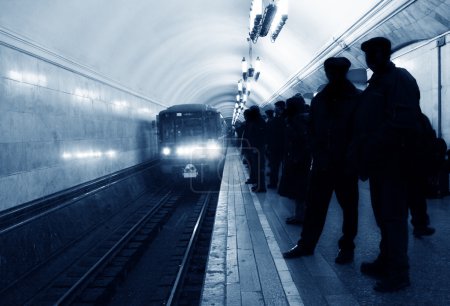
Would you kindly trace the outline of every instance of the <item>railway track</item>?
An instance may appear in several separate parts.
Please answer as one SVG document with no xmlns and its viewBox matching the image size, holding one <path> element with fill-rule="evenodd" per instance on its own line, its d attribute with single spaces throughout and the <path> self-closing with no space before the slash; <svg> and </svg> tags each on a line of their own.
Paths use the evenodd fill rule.
<svg viewBox="0 0 450 306">
<path fill-rule="evenodd" d="M 186 185 L 172 187 L 164 186 L 145 195 L 136 203 L 127 206 L 122 216 L 122 212 L 114 214 L 110 219 L 91 227 L 92 235 L 85 232 L 46 261 L 42 263 L 20 279 L 0 292 L 0 300 L 8 305 L 103 305 L 110 302 L 118 288 L 123 284 L 133 267 L 138 263 L 140 258 L 157 237 L 164 240 L 164 226 L 180 205 L 185 208 L 183 214 L 189 215 L 185 223 L 179 225 L 179 229 L 182 233 L 175 246 L 177 253 L 166 256 L 171 260 L 167 263 L 167 273 L 160 278 L 165 277 L 166 284 L 159 286 L 156 300 L 152 300 L 147 304 L 170 305 L 182 304 L 180 298 L 185 301 L 194 301 L 200 297 L 210 238 L 217 200 L 217 192 L 208 192 L 209 186 L 202 186 L 202 192 L 193 192 L 192 185 Z M 95 193 L 96 190 L 103 190 L 105 186 L 98 186 L 81 194 L 76 194 L 74 198 L 58 205 L 50 204 L 34 210 L 30 209 L 19 210 L 3 217 L 3 232 L 11 231 L 18 227 L 25 227 L 34 220 Z M 60 262 L 59 267 L 52 260 Z M 216 191 L 217 186 L 209 188 Z M 192 278 L 197 281 L 192 283 Z"/>
<path fill-rule="evenodd" d="M 156 199 L 150 201 L 125 220 L 118 227 L 111 231 L 111 235 L 100 241 L 97 246 L 85 254 L 56 278 L 52 283 L 26 303 L 30 305 L 55 305 L 88 304 L 103 304 L 111 295 L 118 281 L 126 275 L 147 245 L 158 233 L 165 222 L 169 217 L 181 195 L 180 191 L 176 192 L 170 190 L 161 195 Z"/>
</svg>

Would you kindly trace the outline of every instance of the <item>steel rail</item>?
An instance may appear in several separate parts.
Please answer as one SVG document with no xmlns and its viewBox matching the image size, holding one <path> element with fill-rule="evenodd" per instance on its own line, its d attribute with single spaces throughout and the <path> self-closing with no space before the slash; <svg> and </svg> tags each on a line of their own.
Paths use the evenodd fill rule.
<svg viewBox="0 0 450 306">
<path fill-rule="evenodd" d="M 60 297 L 54 305 L 66 305 L 71 303 L 76 298 L 78 293 L 84 290 L 91 278 L 94 277 L 96 272 L 109 262 L 112 257 L 123 247 L 149 218 L 158 212 L 161 207 L 165 204 L 172 195 L 172 191 L 169 191 L 152 209 L 148 212 L 130 229 L 123 235 L 121 239 L 112 246 L 83 276 L 81 276 L 75 284 L 66 291 L 64 295 Z"/>
<path fill-rule="evenodd" d="M 179 269 L 173 286 L 168 300 L 167 301 L 166 305 L 170 306 L 176 304 L 176 298 L 182 283 L 181 283 L 184 276 L 188 267 L 188 263 L 191 255 L 200 230 L 200 226 L 203 221 L 211 196 L 210 191 L 206 196 L 203 205 L 202 209 L 196 223 L 192 234 L 190 239 L 181 264 Z"/>
</svg>

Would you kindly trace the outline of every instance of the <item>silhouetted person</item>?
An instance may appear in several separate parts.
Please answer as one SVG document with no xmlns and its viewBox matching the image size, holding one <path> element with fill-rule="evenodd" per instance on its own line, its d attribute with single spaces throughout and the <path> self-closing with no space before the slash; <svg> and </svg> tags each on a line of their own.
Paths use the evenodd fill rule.
<svg viewBox="0 0 450 306">
<path fill-rule="evenodd" d="M 276 189 L 278 184 L 279 172 L 280 166 L 283 158 L 284 144 L 284 126 L 285 124 L 284 119 L 285 101 L 279 101 L 275 103 L 274 116 L 272 120 L 267 122 L 267 147 L 269 163 L 270 172 L 269 177 L 269 183 L 267 187 L 272 189 Z"/>
<path fill-rule="evenodd" d="M 274 118 L 274 110 L 268 109 L 270 110 L 266 110 L 265 112 L 266 116 L 266 123 L 270 123 Z"/>
<path fill-rule="evenodd" d="M 251 175 L 250 176 L 251 183 L 254 184 L 251 191 L 258 192 L 266 192 L 265 179 L 265 148 L 266 144 L 265 140 L 266 128 L 266 124 L 260 113 L 260 110 L 258 106 L 255 105 L 250 107 L 249 112 L 249 128 L 248 139 L 250 147 L 250 155 L 251 153 L 250 162 L 251 160 L 250 171 Z"/>
<path fill-rule="evenodd" d="M 279 194 L 290 198 L 295 201 L 295 206 L 294 215 L 285 221 L 289 224 L 299 224 L 303 223 L 304 217 L 304 208 L 307 192 L 307 183 L 311 159 L 311 155 L 307 127 L 308 115 L 305 111 L 305 102 L 302 96 L 298 94 L 290 98 L 286 101 L 285 120 L 285 145 L 283 163 L 283 168 L 281 180 L 279 188 Z"/>
<path fill-rule="evenodd" d="M 414 152 L 418 149 L 414 145 L 421 131 L 420 122 L 421 111 L 419 102 L 420 92 L 416 81 L 406 69 L 396 67 L 390 60 L 391 44 L 387 38 L 377 37 L 364 42 L 360 47 L 365 53 L 367 65 L 373 72 L 368 86 L 362 95 L 361 103 L 356 116 L 356 127 L 355 131 L 358 135 L 358 144 L 360 160 L 359 167 L 360 177 L 364 179 L 369 178 L 372 205 L 376 221 L 381 233 L 380 250 L 378 257 L 374 262 L 363 262 L 361 266 L 361 273 L 380 279 L 375 285 L 374 290 L 382 292 L 390 292 L 402 289 L 410 285 L 409 274 L 409 261 L 407 253 L 408 245 L 408 202 L 417 166 L 409 162 L 414 159 Z"/>
<path fill-rule="evenodd" d="M 242 139 L 245 127 L 245 124 L 241 122 L 237 121 L 235 125 L 236 141 L 235 145 L 239 147 L 242 151 Z"/>
<path fill-rule="evenodd" d="M 249 141 L 248 139 L 250 122 L 250 111 L 251 110 L 247 109 L 243 112 L 244 119 L 243 126 L 243 131 L 241 141 L 241 152 L 243 156 L 243 163 L 248 166 L 250 175 L 250 177 L 246 183 L 248 184 L 253 183 L 257 180 L 255 178 L 251 177 L 251 168 L 250 170 L 251 162 L 251 153 Z"/>
<path fill-rule="evenodd" d="M 270 127 L 272 122 L 274 118 L 274 111 L 271 109 L 269 109 L 265 111 L 266 117 L 265 121 L 266 123 L 266 151 L 265 149 L 266 155 L 266 159 L 270 166 L 270 162 L 269 147 L 270 146 L 269 142 L 272 137 L 271 133 L 272 129 Z"/>
<path fill-rule="evenodd" d="M 306 205 L 306 213 L 301 238 L 295 247 L 283 254 L 285 258 L 290 258 L 313 254 L 323 229 L 330 201 L 334 191 L 343 212 L 342 236 L 339 241 L 339 250 L 335 263 L 344 264 L 353 260 L 355 246 L 353 241 L 357 233 L 358 207 L 358 177 L 356 172 L 350 171 L 348 159 L 349 146 L 352 140 L 353 118 L 359 92 L 351 82 L 347 80 L 346 75 L 351 64 L 349 60 L 343 57 L 336 58 L 328 58 L 324 63 L 325 72 L 329 82 L 311 101 L 310 119 L 310 135 L 312 147 L 312 164 L 309 185 L 309 196 Z"/>
<path fill-rule="evenodd" d="M 444 139 L 440 138 L 436 138 L 434 144 L 433 152 L 432 157 L 432 163 L 430 166 L 431 170 L 428 177 L 426 194 L 428 198 L 441 198 L 447 194 L 448 194 L 448 176 L 445 170 L 444 171 L 446 157 L 447 145 Z"/>
<path fill-rule="evenodd" d="M 430 148 L 426 148 L 430 151 L 425 158 L 431 159 L 426 161 L 426 167 L 415 167 L 416 171 L 412 177 L 412 187 L 409 193 L 409 201 L 408 203 L 411 215 L 411 223 L 413 226 L 413 233 L 415 237 L 428 236 L 434 234 L 435 229 L 429 226 L 430 222 L 430 219 L 427 213 L 427 191 L 430 179 L 438 176 L 441 160 L 445 159 L 446 144 L 444 143 L 445 148 L 440 150 L 437 145 L 439 142 L 429 120 L 423 113 L 422 118 L 425 136 L 428 140 Z M 417 152 L 407 152 L 410 154 L 414 154 Z"/>
</svg>

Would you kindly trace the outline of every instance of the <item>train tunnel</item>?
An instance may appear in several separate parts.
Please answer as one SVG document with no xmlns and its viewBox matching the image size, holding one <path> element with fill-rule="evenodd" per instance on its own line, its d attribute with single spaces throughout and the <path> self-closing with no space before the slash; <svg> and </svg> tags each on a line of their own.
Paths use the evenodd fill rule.
<svg viewBox="0 0 450 306">
<path fill-rule="evenodd" d="M 280 252 L 298 239 L 301 228 L 284 224 L 283 218 L 293 209 L 293 204 L 270 189 L 266 194 L 255 194 L 244 185 L 248 175 L 235 144 L 234 126 L 244 120 L 244 110 L 256 105 L 262 114 L 276 103 L 301 94 L 307 105 L 328 83 L 323 64 L 329 57 L 346 57 L 351 63 L 347 78 L 360 90 L 365 90 L 373 72 L 369 69 L 361 43 L 375 37 L 386 37 L 392 44 L 391 60 L 396 66 L 406 68 L 416 80 L 420 91 L 420 108 L 429 119 L 437 137 L 450 144 L 450 19 L 450 0 L 352 0 L 295 1 L 281 0 L 215 1 L 75 0 L 0 0 L 0 275 L 0 305 L 100 304 L 151 305 L 155 304 L 252 305 L 448 305 L 450 301 L 448 285 L 450 264 L 448 170 L 443 176 L 446 185 L 438 197 L 428 200 L 428 210 L 437 234 L 420 240 L 410 237 L 409 249 L 412 269 L 412 287 L 388 297 L 372 292 L 369 282 L 358 273 L 361 261 L 375 256 L 378 233 L 371 209 L 367 182 L 359 182 L 360 219 L 359 232 L 371 231 L 358 237 L 354 264 L 345 270 L 334 266 L 335 234 L 340 231 L 341 213 L 333 196 L 319 255 L 312 261 L 284 262 Z M 181 293 L 166 289 L 191 273 L 175 274 L 169 285 L 160 283 L 173 267 L 185 264 L 174 263 L 151 280 L 155 286 L 147 290 L 143 285 L 115 298 L 129 272 L 123 273 L 103 286 L 81 285 L 63 294 L 64 283 L 73 278 L 68 266 L 82 256 L 76 253 L 76 243 L 83 243 L 87 251 L 106 236 L 109 220 L 116 219 L 117 226 L 132 220 L 132 215 L 154 202 L 161 203 L 163 212 L 154 213 L 166 224 L 147 230 L 146 249 L 152 246 L 162 228 L 176 228 L 175 216 L 181 220 L 189 219 L 186 203 L 216 202 L 217 210 L 212 213 L 210 240 L 204 247 L 205 272 L 199 276 L 198 297 L 190 300 Z M 161 147 L 160 112 L 183 104 L 205 104 L 218 111 L 227 129 L 223 176 L 210 196 L 206 186 L 180 186 L 161 174 L 158 165 L 165 147 Z M 140 248 L 139 234 L 133 241 L 133 266 L 140 270 L 136 253 L 149 258 L 148 252 Z M 161 241 L 152 251 L 163 257 L 172 244 Z M 107 282 L 90 272 L 84 276 L 93 283 Z M 174 241 L 185 234 L 174 230 L 165 240 Z M 117 266 L 112 258 L 101 267 Z M 144 284 L 145 273 L 134 282 Z M 195 194 L 176 193 L 188 188 Z M 177 213 L 177 205 L 187 210 Z M 128 253 L 118 249 L 110 253 Z M 128 221 L 118 219 L 127 214 Z M 276 209 L 270 203 L 280 203 Z"/>
</svg>

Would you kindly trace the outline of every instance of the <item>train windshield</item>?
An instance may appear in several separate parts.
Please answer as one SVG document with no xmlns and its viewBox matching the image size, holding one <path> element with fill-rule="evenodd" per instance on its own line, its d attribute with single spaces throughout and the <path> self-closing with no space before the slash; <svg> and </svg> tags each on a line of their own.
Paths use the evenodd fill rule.
<svg viewBox="0 0 450 306">
<path fill-rule="evenodd" d="M 162 141 L 166 142 L 179 141 L 188 142 L 205 140 L 211 132 L 216 130 L 215 120 L 214 120 L 213 116 L 205 116 L 201 113 L 191 112 L 193 113 L 178 113 L 168 114 L 160 119 L 161 123 L 161 131 Z"/>
</svg>

